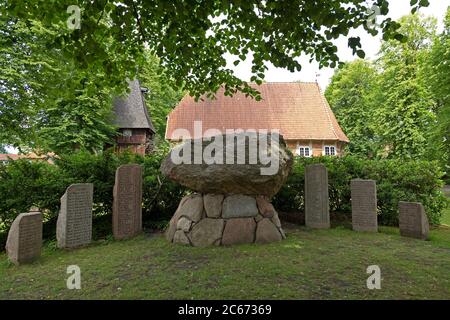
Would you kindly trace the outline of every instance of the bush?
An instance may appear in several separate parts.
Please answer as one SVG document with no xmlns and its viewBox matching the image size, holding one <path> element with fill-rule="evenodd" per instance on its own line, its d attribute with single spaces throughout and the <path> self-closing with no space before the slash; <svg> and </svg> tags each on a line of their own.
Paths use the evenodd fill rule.
<svg viewBox="0 0 450 320">
<path fill-rule="evenodd" d="M 33 206 L 39 207 L 44 214 L 44 238 L 51 238 L 55 236 L 55 226 L 60 204 L 60 198 L 71 183 L 94 183 L 94 238 L 105 237 L 110 230 L 115 172 L 120 165 L 128 163 L 138 163 L 144 166 L 143 189 L 143 220 L 145 226 L 162 226 L 173 215 L 182 197 L 186 192 L 184 188 L 164 177 L 159 171 L 160 164 L 166 152 L 162 150 L 145 157 L 125 153 L 118 156 L 111 152 L 106 152 L 100 155 L 95 155 L 84 152 L 77 153 L 55 160 L 55 165 L 44 162 L 33 162 L 26 160 L 19 160 L 0 165 L 0 233 L 5 233 L 9 228 L 12 222 L 20 212 L 28 212 L 29 208 Z"/>
<path fill-rule="evenodd" d="M 351 213 L 350 191 L 350 180 L 354 178 L 371 179 L 376 180 L 377 188 L 379 223 L 386 225 L 398 225 L 398 201 L 420 201 L 425 207 L 430 223 L 438 225 L 443 209 L 447 206 L 447 201 L 441 191 L 443 184 L 441 178 L 443 174 L 436 163 L 424 161 L 378 160 L 368 160 L 350 156 L 340 157 L 295 158 L 293 170 L 287 182 L 273 200 L 274 205 L 281 211 L 304 211 L 304 171 L 305 165 L 316 163 L 323 163 L 328 168 L 329 182 L 330 211 L 345 213 Z"/>
<path fill-rule="evenodd" d="M 161 162 L 168 150 L 161 150 L 145 157 L 129 154 L 117 155 L 109 151 L 99 155 L 80 152 L 55 160 L 55 165 L 44 162 L 31 162 L 27 160 L 20 160 L 0 165 L 0 246 L 4 247 L 6 233 L 15 217 L 21 212 L 27 212 L 32 205 L 41 208 L 44 214 L 44 237 L 48 239 L 54 238 L 56 220 L 60 204 L 60 198 L 71 183 L 94 183 L 94 238 L 106 237 L 111 231 L 111 218 L 115 172 L 122 163 L 138 163 L 144 166 L 143 207 L 143 224 L 148 228 L 162 228 L 174 213 L 186 189 L 164 177 L 159 170 Z M 350 195 L 350 180 L 354 178 L 373 179 L 377 181 L 378 203 L 381 224 L 394 225 L 398 224 L 398 200 L 423 202 L 431 223 L 438 224 L 443 209 L 446 205 L 446 200 L 441 192 L 442 182 L 440 178 L 442 174 L 435 163 L 422 161 L 378 160 L 364 160 L 349 156 L 345 157 L 296 158 L 293 171 L 287 182 L 272 201 L 278 210 L 288 212 L 304 210 L 304 166 L 313 163 L 323 163 L 327 166 L 329 174 L 329 185 L 330 207 L 333 212 L 347 213 L 351 212 Z"/>
</svg>

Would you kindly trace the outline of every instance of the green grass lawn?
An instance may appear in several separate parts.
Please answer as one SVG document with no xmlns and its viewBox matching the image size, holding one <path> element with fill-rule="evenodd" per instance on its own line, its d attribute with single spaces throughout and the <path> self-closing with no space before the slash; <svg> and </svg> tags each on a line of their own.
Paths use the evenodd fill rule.
<svg viewBox="0 0 450 320">
<path fill-rule="evenodd" d="M 445 225 L 450 226 L 450 205 L 448 208 L 444 209 L 443 215 L 441 221 L 441 223 Z"/>
<path fill-rule="evenodd" d="M 228 247 L 194 248 L 168 244 L 160 234 L 144 235 L 128 241 L 109 241 L 97 242 L 86 248 L 70 251 L 56 250 L 53 245 L 46 246 L 40 259 L 33 264 L 16 267 L 8 262 L 4 254 L 0 255 L 0 299 L 204 299 L 420 299 L 450 299 L 450 228 L 442 227 L 431 231 L 430 242 L 400 237 L 397 228 L 382 227 L 379 234 L 357 233 L 341 226 L 328 230 L 313 230 L 291 225 L 286 230 L 288 238 L 282 242 L 266 245 L 244 245 Z M 80 266 L 82 274 L 82 290 L 68 290 L 66 286 L 66 267 L 73 264 Z M 369 290 L 366 286 L 366 268 L 370 265 L 380 265 L 382 277 L 382 290 Z"/>
</svg>

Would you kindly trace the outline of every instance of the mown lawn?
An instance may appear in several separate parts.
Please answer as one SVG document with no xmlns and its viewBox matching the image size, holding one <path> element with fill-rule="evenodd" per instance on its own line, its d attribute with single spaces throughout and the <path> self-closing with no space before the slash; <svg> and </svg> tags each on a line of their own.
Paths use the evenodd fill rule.
<svg viewBox="0 0 450 320">
<path fill-rule="evenodd" d="M 128 241 L 110 241 L 96 242 L 89 247 L 70 252 L 55 249 L 53 245 L 47 245 L 40 260 L 31 265 L 15 266 L 8 262 L 4 254 L 0 255 L 0 299 L 318 299 L 450 299 L 450 228 L 442 227 L 432 230 L 430 242 L 400 237 L 397 228 L 382 227 L 379 234 L 356 233 L 341 226 L 328 230 L 310 230 L 306 228 L 290 225 L 286 230 L 288 238 L 282 242 L 268 245 L 244 245 L 229 247 L 195 248 L 171 245 L 159 234 L 143 235 Z M 369 290 L 366 286 L 366 268 L 370 265 L 379 265 L 382 273 L 382 290 Z M 66 267 L 75 264 L 81 268 L 82 290 L 67 290 L 66 285 Z"/>
<path fill-rule="evenodd" d="M 444 209 L 443 215 L 441 221 L 441 223 L 445 225 L 450 226 L 450 205 L 448 208 Z"/>
</svg>

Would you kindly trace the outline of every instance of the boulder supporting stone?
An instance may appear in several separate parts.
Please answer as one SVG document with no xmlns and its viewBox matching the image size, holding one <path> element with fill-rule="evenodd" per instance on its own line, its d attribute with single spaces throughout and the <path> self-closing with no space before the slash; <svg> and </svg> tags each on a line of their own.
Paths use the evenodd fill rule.
<svg viewBox="0 0 450 320">
<path fill-rule="evenodd" d="M 239 194 L 226 195 L 214 194 L 193 194 L 183 198 L 166 231 L 166 237 L 168 241 L 179 244 L 197 246 L 230 245 L 249 243 L 266 243 L 279 241 L 285 238 L 278 215 L 272 205 L 266 198 L 258 196 L 250 196 Z"/>
</svg>

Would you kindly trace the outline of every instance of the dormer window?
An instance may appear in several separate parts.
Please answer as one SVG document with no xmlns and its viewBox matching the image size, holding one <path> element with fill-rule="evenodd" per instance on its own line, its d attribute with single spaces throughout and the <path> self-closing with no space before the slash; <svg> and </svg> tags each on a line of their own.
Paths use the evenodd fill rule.
<svg viewBox="0 0 450 320">
<path fill-rule="evenodd" d="M 335 146 L 324 146 L 323 154 L 326 156 L 335 156 L 336 154 L 336 150 Z"/>
<path fill-rule="evenodd" d="M 297 155 L 301 156 L 302 157 L 311 157 L 311 151 L 309 146 L 299 146 L 297 150 Z"/>
<path fill-rule="evenodd" d="M 123 136 L 126 137 L 131 137 L 132 135 L 132 130 L 130 129 L 124 129 L 122 132 Z"/>
</svg>

